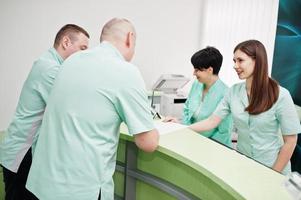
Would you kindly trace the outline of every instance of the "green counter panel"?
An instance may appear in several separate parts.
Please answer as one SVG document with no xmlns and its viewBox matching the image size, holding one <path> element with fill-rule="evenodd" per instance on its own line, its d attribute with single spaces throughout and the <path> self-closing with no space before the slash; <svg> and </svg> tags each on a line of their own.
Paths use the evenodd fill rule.
<svg viewBox="0 0 301 200">
<path fill-rule="evenodd" d="M 113 177 L 115 185 L 114 192 L 117 195 L 121 197 L 123 197 L 124 193 L 124 176 L 123 174 L 119 172 L 115 172 Z"/>
<path fill-rule="evenodd" d="M 197 171 L 183 163 L 173 158 L 162 153 L 157 151 L 154 153 L 146 153 L 142 151 L 138 151 L 137 168 L 142 171 L 157 177 L 166 181 L 202 199 L 215 200 L 222 200 L 243 199 L 240 197 L 235 197 L 230 194 L 216 183 L 209 178 Z M 147 184 L 137 180 L 136 189 L 136 199 L 139 200 L 156 199 L 169 200 L 175 199 L 175 198 L 161 190 L 153 186 Z M 115 172 L 114 178 L 115 184 L 115 194 L 122 197 L 123 196 L 124 176 L 120 172 Z M 126 142 L 121 139 L 119 144 L 117 156 L 117 160 L 124 163 L 125 159 L 126 147 Z"/>
<path fill-rule="evenodd" d="M 136 186 L 137 193 L 136 194 L 136 200 L 177 200 L 177 199 L 164 192 L 163 192 L 157 188 L 150 185 L 144 183 L 140 181 L 137 181 Z"/>
<path fill-rule="evenodd" d="M 138 160 L 138 169 L 142 171 L 153 175 L 167 181 L 202 199 L 219 200 L 227 200 L 236 199 L 223 189 L 217 184 L 207 177 L 181 162 L 173 158 L 158 152 L 150 154 L 139 151 Z M 153 196 L 153 193 L 148 194 L 144 193 L 145 196 Z"/>
</svg>

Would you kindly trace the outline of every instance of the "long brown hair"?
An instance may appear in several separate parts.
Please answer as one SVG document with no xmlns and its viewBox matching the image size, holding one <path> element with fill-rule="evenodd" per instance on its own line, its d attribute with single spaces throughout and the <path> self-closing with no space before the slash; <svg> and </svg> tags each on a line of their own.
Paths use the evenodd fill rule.
<svg viewBox="0 0 301 200">
<path fill-rule="evenodd" d="M 234 54 L 238 50 L 242 51 L 250 57 L 255 60 L 255 65 L 253 73 L 253 78 L 251 87 L 250 98 L 249 106 L 244 110 L 250 112 L 248 113 L 254 115 L 259 114 L 266 111 L 270 109 L 277 100 L 279 95 L 279 86 L 277 82 L 268 76 L 268 67 L 267 54 L 264 45 L 260 42 L 256 40 L 247 40 L 237 45 L 234 50 Z"/>
</svg>

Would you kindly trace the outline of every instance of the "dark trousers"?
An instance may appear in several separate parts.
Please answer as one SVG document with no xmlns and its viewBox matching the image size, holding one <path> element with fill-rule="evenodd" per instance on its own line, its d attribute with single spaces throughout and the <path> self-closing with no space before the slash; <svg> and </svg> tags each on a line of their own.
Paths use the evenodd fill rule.
<svg viewBox="0 0 301 200">
<path fill-rule="evenodd" d="M 294 152 L 291 158 L 291 161 L 292 171 L 296 171 L 300 173 L 301 173 L 301 135 L 299 132 L 298 137 L 297 144 L 295 148 Z"/>
<path fill-rule="evenodd" d="M 101 189 L 99 195 L 98 200 L 101 200 Z"/>
<path fill-rule="evenodd" d="M 3 167 L 3 175 L 5 187 L 5 200 L 39 200 L 32 193 L 25 188 L 25 186 L 30 167 L 31 166 L 32 158 L 31 149 L 29 149 L 29 150 L 22 161 L 17 173 L 15 173 Z"/>
</svg>

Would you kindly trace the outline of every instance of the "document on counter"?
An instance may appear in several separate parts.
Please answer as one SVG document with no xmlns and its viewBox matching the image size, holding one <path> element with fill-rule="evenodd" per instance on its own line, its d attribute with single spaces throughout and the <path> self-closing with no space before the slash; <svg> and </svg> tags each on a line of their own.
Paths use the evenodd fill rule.
<svg viewBox="0 0 301 200">
<path fill-rule="evenodd" d="M 160 135 L 162 135 L 176 131 L 182 129 L 187 128 L 187 126 L 186 125 L 178 124 L 180 123 L 166 122 L 167 123 L 160 121 L 155 121 L 154 123 L 157 130 L 159 131 Z"/>
</svg>

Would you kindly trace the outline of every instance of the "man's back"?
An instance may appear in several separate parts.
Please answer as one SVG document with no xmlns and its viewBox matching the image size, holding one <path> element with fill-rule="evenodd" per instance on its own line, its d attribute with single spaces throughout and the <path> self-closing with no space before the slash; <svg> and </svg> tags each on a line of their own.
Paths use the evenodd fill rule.
<svg viewBox="0 0 301 200">
<path fill-rule="evenodd" d="M 103 42 L 99 47 L 80 53 L 66 60 L 53 88 L 45 114 L 28 183 L 29 189 L 40 198 L 83 200 L 96 199 L 100 188 L 103 199 L 112 199 L 113 191 L 112 176 L 114 172 L 117 146 L 119 137 L 119 126 L 122 121 L 126 122 L 131 133 L 139 133 L 154 129 L 150 114 L 143 81 L 139 72 L 136 67 L 125 61 L 121 54 L 109 42 Z M 37 169 L 42 167 L 48 173 L 42 173 Z M 43 188 L 35 188 L 41 184 L 45 184 Z"/>
</svg>

